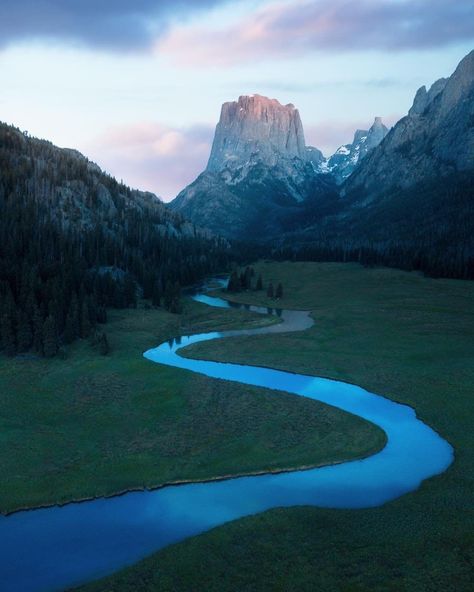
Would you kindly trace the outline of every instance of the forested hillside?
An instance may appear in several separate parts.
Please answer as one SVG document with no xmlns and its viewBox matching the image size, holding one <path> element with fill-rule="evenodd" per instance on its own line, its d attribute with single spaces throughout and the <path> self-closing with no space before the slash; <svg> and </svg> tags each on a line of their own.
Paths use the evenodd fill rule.
<svg viewBox="0 0 474 592">
<path fill-rule="evenodd" d="M 99 167 L 75 151 L 58 148 L 48 142 L 31 138 L 16 128 L 0 123 L 0 348 L 10 356 L 33 349 L 41 355 L 54 356 L 66 344 L 78 337 L 89 337 L 97 323 L 106 322 L 106 308 L 136 306 L 137 295 L 152 299 L 153 304 L 176 309 L 180 287 L 227 265 L 228 244 L 196 228 L 168 209 L 152 194 L 132 190 L 101 171 Z"/>
<path fill-rule="evenodd" d="M 322 261 L 357 261 L 366 265 L 384 265 L 410 270 L 419 270 L 432 277 L 448 277 L 474 280 L 474 173 L 458 173 L 447 177 L 426 180 L 409 189 L 389 192 L 370 203 L 357 203 L 363 197 L 362 192 L 353 195 L 352 200 L 341 198 L 333 205 L 332 212 L 328 209 L 312 219 L 306 229 L 289 233 L 276 241 L 272 253 L 275 258 Z"/>
</svg>

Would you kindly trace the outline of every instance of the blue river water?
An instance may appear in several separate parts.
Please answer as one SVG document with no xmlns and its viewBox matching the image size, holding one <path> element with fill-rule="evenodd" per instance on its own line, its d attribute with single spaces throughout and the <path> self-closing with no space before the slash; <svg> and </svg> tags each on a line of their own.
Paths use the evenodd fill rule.
<svg viewBox="0 0 474 592">
<path fill-rule="evenodd" d="M 0 591 L 5 592 L 55 592 L 104 576 L 133 563 L 161 548 L 235 519 L 277 507 L 308 505 L 330 508 L 364 508 L 378 506 L 418 488 L 422 481 L 446 470 L 453 460 L 453 448 L 433 430 L 417 418 L 413 409 L 369 392 L 357 386 L 332 380 L 259 367 L 189 359 L 178 355 L 179 350 L 194 343 L 235 336 L 305 330 L 314 323 L 308 312 L 244 307 L 255 312 L 278 315 L 281 323 L 257 329 L 216 332 L 181 337 L 162 344 L 143 355 L 152 362 L 184 369 L 211 377 L 288 392 L 323 402 L 361 417 L 381 427 L 387 435 L 387 444 L 383 450 L 365 459 L 308 470 L 165 487 L 157 490 L 133 492 L 120 496 L 21 512 L 0 519 Z M 209 293 L 196 293 L 192 298 L 210 306 L 231 307 L 226 300 L 212 297 Z"/>
</svg>

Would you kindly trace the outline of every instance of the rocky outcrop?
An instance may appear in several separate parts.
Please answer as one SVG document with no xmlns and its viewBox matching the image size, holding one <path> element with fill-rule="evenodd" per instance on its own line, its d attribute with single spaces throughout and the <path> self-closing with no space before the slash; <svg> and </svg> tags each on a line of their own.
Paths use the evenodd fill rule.
<svg viewBox="0 0 474 592">
<path fill-rule="evenodd" d="M 328 172 L 332 173 L 335 178 L 337 183 L 341 183 L 351 175 L 357 166 L 368 153 L 380 144 L 388 132 L 388 128 L 383 124 L 381 117 L 375 117 L 374 123 L 369 130 L 356 130 L 352 144 L 347 144 L 340 147 L 327 161 L 326 167 Z"/>
<path fill-rule="evenodd" d="M 412 107 L 408 115 L 400 120 L 376 149 L 370 153 L 347 180 L 342 191 L 346 195 L 357 195 L 363 204 L 393 190 L 405 190 L 421 182 L 472 170 L 474 166 L 474 50 L 461 61 L 451 78 L 438 80 L 427 92 L 424 86 L 417 93 Z"/>
<path fill-rule="evenodd" d="M 428 92 L 425 85 L 419 88 L 415 96 L 413 104 L 408 113 L 410 116 L 421 115 L 425 110 L 439 94 L 439 93 L 443 91 L 447 83 L 448 79 L 446 78 L 441 78 L 431 85 L 431 86 Z"/>
<path fill-rule="evenodd" d="M 325 172 L 326 168 L 325 163 L 326 160 L 322 152 L 317 148 L 310 146 L 306 146 L 306 159 L 311 162 L 316 172 Z"/>
<path fill-rule="evenodd" d="M 217 125 L 211 152 L 207 168 L 207 172 L 218 172 L 227 168 L 233 170 L 239 167 L 252 165 L 256 162 L 261 162 L 270 167 L 277 165 L 282 159 L 289 159 L 298 158 L 302 160 L 306 160 L 306 149 L 302 124 L 298 110 L 292 104 L 282 105 L 276 100 L 267 98 L 260 95 L 239 96 L 238 101 L 224 103 L 221 110 L 220 120 Z"/>
</svg>

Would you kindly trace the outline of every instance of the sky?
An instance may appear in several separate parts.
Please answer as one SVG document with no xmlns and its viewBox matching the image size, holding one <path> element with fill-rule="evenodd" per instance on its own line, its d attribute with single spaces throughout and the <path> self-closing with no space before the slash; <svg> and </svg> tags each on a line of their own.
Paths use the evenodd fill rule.
<svg viewBox="0 0 474 592">
<path fill-rule="evenodd" d="M 168 202 L 205 168 L 222 102 L 238 99 L 238 95 L 259 93 L 299 107 L 307 144 L 315 146 L 329 156 L 341 144 L 350 142 L 356 128 L 368 129 L 375 116 L 382 116 L 389 127 L 407 113 L 417 89 L 451 74 L 462 57 L 474 48 L 474 1 L 463 0 L 133 0 L 0 0 L 0 119 L 63 147 L 76 148 L 130 186 L 153 192 Z"/>
</svg>

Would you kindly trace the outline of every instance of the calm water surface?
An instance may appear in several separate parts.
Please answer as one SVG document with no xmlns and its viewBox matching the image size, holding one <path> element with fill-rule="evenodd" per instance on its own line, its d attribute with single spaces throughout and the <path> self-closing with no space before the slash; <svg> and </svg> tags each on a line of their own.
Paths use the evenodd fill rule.
<svg viewBox="0 0 474 592">
<path fill-rule="evenodd" d="M 417 488 L 423 480 L 444 471 L 453 461 L 453 449 L 438 434 L 417 418 L 413 409 L 368 392 L 360 387 L 332 380 L 251 366 L 188 359 L 178 356 L 178 350 L 194 343 L 235 336 L 305 330 L 314 324 L 308 312 L 279 310 L 245 306 L 249 311 L 280 316 L 281 323 L 260 329 L 209 333 L 176 338 L 144 353 L 151 362 L 185 369 L 211 377 L 288 392 L 320 401 L 362 417 L 382 428 L 388 436 L 388 443 L 382 451 L 366 459 L 315 469 L 281 474 L 239 478 L 216 482 L 172 486 L 157 490 L 132 493 L 117 497 L 24 512 L 0 518 L 0 591 L 5 592 L 47 592 L 58 591 L 111 573 L 165 546 L 205 531 L 228 521 L 276 507 L 302 505 L 311 505 L 330 508 L 363 508 L 381 505 Z M 203 292 L 193 295 L 194 299 L 210 306 L 229 308 L 228 302 Z"/>
</svg>

